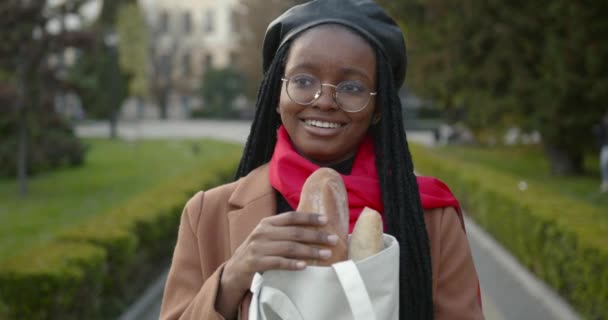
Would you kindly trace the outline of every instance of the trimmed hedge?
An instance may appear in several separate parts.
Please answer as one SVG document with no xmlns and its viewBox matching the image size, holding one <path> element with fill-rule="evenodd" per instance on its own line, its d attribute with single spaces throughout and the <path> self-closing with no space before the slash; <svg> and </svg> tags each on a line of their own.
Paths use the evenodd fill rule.
<svg viewBox="0 0 608 320">
<path fill-rule="evenodd" d="M 543 185 L 523 181 L 518 177 L 482 166 L 464 162 L 443 153 L 415 145 L 410 145 L 417 172 L 439 177 L 446 182 L 463 203 L 469 215 L 487 231 L 491 234 L 527 267 L 569 301 L 587 319 L 606 319 L 608 314 L 608 218 L 605 212 L 582 201 L 578 201 L 544 190 Z"/>
<path fill-rule="evenodd" d="M 210 163 L 204 163 L 196 171 L 165 183 L 149 191 L 132 198 L 126 203 L 61 232 L 59 236 L 48 244 L 28 251 L 0 265 L 0 319 L 101 319 L 116 318 L 169 263 L 177 237 L 178 226 L 183 207 L 194 192 L 220 184 L 232 178 L 241 152 L 233 152 L 226 158 Z"/>
<path fill-rule="evenodd" d="M 93 315 L 98 312 L 100 304 L 97 298 L 101 290 L 100 283 L 105 266 L 106 253 L 102 248 L 84 243 L 49 243 L 51 244 L 34 248 L 23 254 L 8 261 L 0 268 L 0 319 L 94 319 Z M 82 306 L 75 309 L 75 305 Z"/>
</svg>

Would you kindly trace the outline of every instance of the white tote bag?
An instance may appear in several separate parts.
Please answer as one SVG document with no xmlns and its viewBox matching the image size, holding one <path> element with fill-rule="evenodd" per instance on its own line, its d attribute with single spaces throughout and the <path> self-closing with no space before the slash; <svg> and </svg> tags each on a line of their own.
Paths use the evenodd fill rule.
<svg viewBox="0 0 608 320">
<path fill-rule="evenodd" d="M 341 320 L 397 320 L 399 316 L 399 246 L 395 238 L 385 234 L 384 239 L 385 249 L 377 254 L 366 259 L 356 262 L 349 260 L 335 264 L 330 267 L 319 267 L 311 266 L 301 271 L 290 271 L 274 270 L 255 275 L 251 287 L 253 295 L 249 311 L 249 320 L 320 320 L 324 319 Z"/>
</svg>

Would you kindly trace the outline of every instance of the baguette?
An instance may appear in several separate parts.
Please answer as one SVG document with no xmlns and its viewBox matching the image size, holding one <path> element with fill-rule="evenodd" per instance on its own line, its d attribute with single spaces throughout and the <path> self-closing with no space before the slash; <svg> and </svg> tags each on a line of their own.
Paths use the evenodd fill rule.
<svg viewBox="0 0 608 320">
<path fill-rule="evenodd" d="M 332 234 L 335 234 L 340 238 L 335 246 L 316 246 L 320 249 L 327 249 L 331 250 L 332 254 L 330 258 L 325 260 L 315 260 L 307 261 L 307 265 L 320 266 L 329 266 L 337 262 L 348 260 L 348 241 L 349 211 L 347 195 L 343 181 L 339 173 L 330 168 L 320 168 L 311 174 L 305 182 L 300 196 L 300 200 L 297 211 L 317 213 L 328 216 L 328 223 L 320 229 Z"/>
<path fill-rule="evenodd" d="M 353 230 L 348 248 L 349 258 L 356 262 L 367 258 L 376 254 L 384 249 L 383 234 L 383 223 L 380 214 L 376 211 L 367 207 L 365 207 L 358 219 Z"/>
</svg>

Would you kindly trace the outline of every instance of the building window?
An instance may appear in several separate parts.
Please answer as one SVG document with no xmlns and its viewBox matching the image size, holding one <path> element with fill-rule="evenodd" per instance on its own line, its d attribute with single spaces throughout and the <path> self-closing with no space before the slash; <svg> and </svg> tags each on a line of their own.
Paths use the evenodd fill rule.
<svg viewBox="0 0 608 320">
<path fill-rule="evenodd" d="M 205 13 L 204 15 L 203 24 L 203 29 L 206 33 L 210 33 L 214 31 L 214 23 L 215 25 L 214 17 L 214 13 L 212 9 L 208 9 Z"/>
<path fill-rule="evenodd" d="M 192 71 L 191 56 L 187 51 L 183 56 L 182 59 L 183 76 L 189 77 L 192 73 L 190 72 Z"/>
<path fill-rule="evenodd" d="M 210 54 L 205 54 L 204 59 L 204 63 L 206 71 L 207 70 L 211 68 L 212 68 L 213 62 L 213 56 Z"/>
<path fill-rule="evenodd" d="M 183 32 L 186 34 L 190 34 L 192 30 L 192 17 L 190 12 L 184 12 L 183 15 Z"/>
<path fill-rule="evenodd" d="M 233 66 L 235 66 L 238 62 L 238 56 L 237 52 L 232 51 L 229 55 L 230 64 Z"/>
<path fill-rule="evenodd" d="M 239 32 L 240 28 L 240 18 L 241 18 L 238 11 L 236 9 L 232 9 L 230 13 L 230 19 L 229 24 L 232 32 L 237 33 Z"/>
<path fill-rule="evenodd" d="M 162 33 L 168 33 L 169 31 L 169 23 L 170 17 L 168 12 L 164 11 L 162 11 L 159 16 L 159 31 Z"/>
</svg>

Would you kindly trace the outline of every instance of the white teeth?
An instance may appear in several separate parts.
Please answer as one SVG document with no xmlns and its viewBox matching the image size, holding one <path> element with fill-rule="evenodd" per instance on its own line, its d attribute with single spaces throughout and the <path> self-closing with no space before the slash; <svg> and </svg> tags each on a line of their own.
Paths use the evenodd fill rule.
<svg viewBox="0 0 608 320">
<path fill-rule="evenodd" d="M 337 128 L 341 127 L 341 124 L 337 123 L 328 122 L 313 120 L 305 120 L 305 123 L 308 125 L 323 128 Z"/>
</svg>

